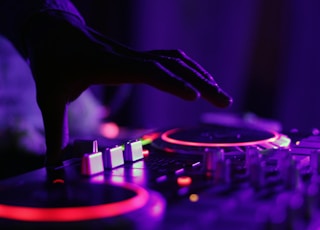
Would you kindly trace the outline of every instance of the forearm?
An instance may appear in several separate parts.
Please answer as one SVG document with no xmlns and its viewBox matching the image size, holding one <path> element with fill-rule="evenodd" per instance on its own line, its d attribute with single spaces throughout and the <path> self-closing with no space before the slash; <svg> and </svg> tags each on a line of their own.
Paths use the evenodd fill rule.
<svg viewBox="0 0 320 230">
<path fill-rule="evenodd" d="M 59 32 L 58 25 L 64 25 L 60 19 L 62 18 L 71 23 L 85 23 L 80 14 L 72 3 L 67 0 L 0 0 L 0 34 L 8 38 L 25 59 L 28 59 L 36 85 L 37 91 L 37 102 L 42 114 L 45 131 L 46 143 L 47 148 L 46 155 L 46 166 L 56 166 L 61 164 L 62 156 L 64 150 L 68 142 L 68 132 L 67 109 L 68 99 L 61 91 L 55 77 L 59 78 L 59 74 L 54 75 L 50 74 L 53 68 L 46 69 L 42 62 L 47 63 L 52 54 L 53 49 L 49 41 L 56 41 L 58 37 L 62 38 L 56 33 L 52 33 L 48 36 L 48 31 L 55 30 Z M 37 69 L 41 68 L 46 70 L 40 73 Z M 56 66 L 49 61 L 50 66 Z M 39 51 L 41 51 L 41 55 L 37 56 Z M 56 15 L 57 21 L 53 20 Z M 75 21 L 73 17 L 77 17 Z"/>
<path fill-rule="evenodd" d="M 48 10 L 54 10 L 66 12 L 77 16 L 84 21 L 80 14 L 74 5 L 68 0 L 0 0 L 0 34 L 4 36 L 9 39 L 18 51 L 26 58 L 26 54 L 24 48 L 24 31 L 28 23 L 33 16 L 38 13 L 44 12 Z"/>
</svg>

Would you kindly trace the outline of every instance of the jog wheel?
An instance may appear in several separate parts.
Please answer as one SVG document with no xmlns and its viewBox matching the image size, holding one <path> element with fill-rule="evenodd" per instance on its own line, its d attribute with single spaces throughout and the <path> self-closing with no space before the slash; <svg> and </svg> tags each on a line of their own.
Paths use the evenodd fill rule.
<svg viewBox="0 0 320 230">
<path fill-rule="evenodd" d="M 139 228 L 148 229 L 152 229 L 156 223 L 162 216 L 165 206 L 165 202 L 159 194 L 136 185 L 128 183 L 117 184 L 101 183 L 65 182 L 61 181 L 61 183 L 42 183 L 38 182 L 26 183 L 22 183 L 12 187 L 0 189 L 0 208 L 1 226 L 21 228 L 54 229 L 63 229 L 73 227 L 84 229 L 134 229 Z"/>
</svg>

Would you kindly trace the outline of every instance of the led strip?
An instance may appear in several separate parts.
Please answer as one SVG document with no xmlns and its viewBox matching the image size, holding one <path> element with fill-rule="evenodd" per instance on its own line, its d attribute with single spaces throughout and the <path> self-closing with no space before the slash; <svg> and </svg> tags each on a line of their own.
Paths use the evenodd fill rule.
<svg viewBox="0 0 320 230">
<path fill-rule="evenodd" d="M 121 183 L 121 187 L 128 189 L 136 193 L 134 197 L 121 201 L 106 204 L 102 204 L 89 206 L 69 207 L 65 207 L 51 208 L 18 206 L 12 205 L 0 204 L 0 218 L 4 218 L 9 219 L 22 221 L 43 222 L 65 222 L 82 221 L 114 217 L 136 210 L 143 207 L 147 202 L 149 198 L 149 194 L 148 191 L 141 187 L 133 184 L 127 183 Z"/>
<path fill-rule="evenodd" d="M 233 147 L 240 146 L 257 145 L 262 144 L 268 142 L 273 142 L 280 138 L 280 134 L 276 132 L 272 131 L 269 132 L 273 134 L 273 137 L 262 140 L 243 142 L 238 142 L 232 143 L 234 142 L 224 143 L 216 143 L 196 142 L 179 140 L 169 137 L 172 134 L 178 131 L 180 129 L 173 129 L 165 132 L 161 135 L 162 140 L 172 144 L 197 147 Z"/>
</svg>

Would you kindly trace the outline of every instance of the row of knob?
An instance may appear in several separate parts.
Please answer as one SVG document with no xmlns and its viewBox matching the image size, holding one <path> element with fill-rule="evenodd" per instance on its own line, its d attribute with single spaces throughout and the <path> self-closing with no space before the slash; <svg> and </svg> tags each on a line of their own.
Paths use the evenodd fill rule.
<svg viewBox="0 0 320 230">
<path fill-rule="evenodd" d="M 301 165 L 306 163 L 304 159 L 306 157 L 309 168 L 319 174 L 320 151 L 314 151 L 307 156 L 295 156 L 290 149 L 284 148 L 269 150 L 273 153 L 263 153 L 254 147 L 248 147 L 243 154 L 245 157 L 244 167 L 246 170 L 246 174 L 252 186 L 256 188 L 261 188 L 265 186 L 267 182 L 267 178 L 268 166 L 267 168 L 268 161 L 272 160 L 276 162 L 275 169 L 280 180 L 282 180 L 286 188 L 290 189 L 294 189 L 299 186 L 301 174 L 300 173 Z M 207 174 L 211 174 L 216 182 L 231 183 L 231 174 L 232 168 L 230 159 L 226 159 L 224 150 L 218 148 L 204 153 L 204 167 Z"/>
<path fill-rule="evenodd" d="M 84 175 L 92 175 L 103 172 L 106 169 L 112 169 L 124 165 L 125 162 L 133 162 L 138 160 L 143 159 L 143 149 L 142 144 L 140 140 L 136 140 L 127 142 L 124 146 L 116 146 L 107 148 L 102 152 L 98 150 L 98 143 L 96 139 L 92 144 L 93 144 L 91 153 L 86 153 L 82 156 L 81 169 L 81 173 Z"/>
</svg>

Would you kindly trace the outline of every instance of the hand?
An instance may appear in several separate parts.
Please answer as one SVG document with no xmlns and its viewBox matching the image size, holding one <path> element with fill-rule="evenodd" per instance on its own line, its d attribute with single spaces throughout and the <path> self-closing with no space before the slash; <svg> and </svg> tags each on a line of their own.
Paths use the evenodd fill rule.
<svg viewBox="0 0 320 230">
<path fill-rule="evenodd" d="M 29 62 L 36 85 L 37 95 L 37 102 L 42 113 L 45 128 L 47 152 L 47 165 L 57 165 L 61 162 L 63 151 L 68 142 L 67 105 L 74 100 L 85 90 L 93 84 L 106 84 L 111 85 L 129 83 L 144 83 L 187 100 L 193 100 L 202 97 L 218 107 L 226 107 L 230 105 L 232 100 L 217 84 L 211 75 L 183 52 L 179 50 L 160 50 L 141 52 L 130 49 L 107 38 L 88 27 L 76 17 L 68 14 L 47 11 L 34 17 L 30 22 L 24 37 Z"/>
</svg>

